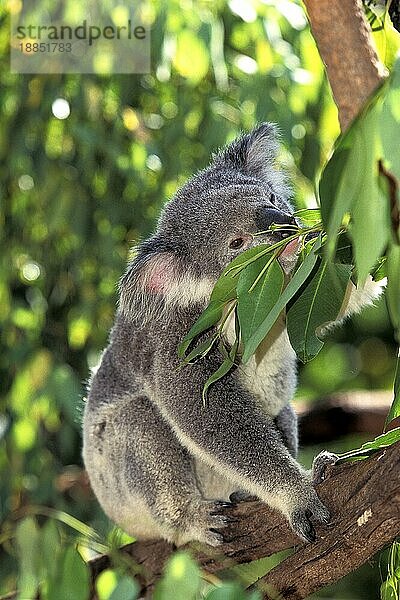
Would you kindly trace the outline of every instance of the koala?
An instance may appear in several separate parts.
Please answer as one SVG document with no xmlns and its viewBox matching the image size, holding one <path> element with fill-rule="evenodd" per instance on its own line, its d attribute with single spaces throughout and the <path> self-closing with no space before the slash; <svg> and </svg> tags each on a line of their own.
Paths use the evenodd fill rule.
<svg viewBox="0 0 400 600">
<path fill-rule="evenodd" d="M 314 490 L 313 479 L 321 477 L 326 463 L 335 460 L 334 454 L 322 453 L 314 462 L 314 473 L 303 468 L 296 460 L 298 446 L 297 417 L 290 403 L 296 387 L 296 356 L 290 345 L 283 316 L 276 324 L 247 364 L 239 366 L 209 388 L 207 407 L 202 404 L 202 388 L 207 379 L 222 363 L 217 346 L 200 362 L 181 368 L 177 350 L 182 339 L 207 305 L 214 284 L 225 267 L 244 250 L 261 243 L 274 243 L 287 234 L 278 229 L 255 237 L 254 233 L 267 230 L 272 223 L 294 224 L 290 193 L 284 174 L 275 167 L 278 144 L 274 125 L 264 123 L 234 141 L 214 156 L 210 165 L 190 179 L 164 208 L 153 236 L 140 244 L 120 283 L 120 297 L 114 325 L 97 371 L 91 377 L 83 424 L 83 457 L 93 490 L 107 515 L 123 529 L 138 539 L 161 537 L 178 545 L 195 540 L 215 546 L 223 542 L 223 528 L 228 523 L 224 511 L 230 500 L 252 495 L 283 513 L 298 536 L 307 542 L 315 539 L 313 521 L 327 523 L 331 515 Z M 370 280 L 364 290 L 353 289 L 341 318 L 359 309 L 379 295 L 379 288 Z M 280 258 L 283 268 L 289 272 L 297 261 L 296 250 L 286 250 Z"/>
</svg>

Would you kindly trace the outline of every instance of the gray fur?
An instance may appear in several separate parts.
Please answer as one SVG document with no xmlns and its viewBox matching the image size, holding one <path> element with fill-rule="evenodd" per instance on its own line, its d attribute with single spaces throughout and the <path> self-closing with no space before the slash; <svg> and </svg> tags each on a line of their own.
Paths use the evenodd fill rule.
<svg viewBox="0 0 400 600">
<path fill-rule="evenodd" d="M 276 241 L 277 232 L 255 238 L 251 235 L 292 212 L 284 176 L 273 167 L 277 146 L 273 125 L 262 124 L 252 132 L 239 138 L 213 158 L 211 165 L 193 177 L 165 207 L 153 237 L 141 244 L 120 283 L 120 302 L 110 340 L 97 371 L 92 377 L 84 418 L 84 459 L 93 489 L 106 513 L 129 533 L 140 538 L 163 537 L 179 545 L 192 539 L 215 545 L 222 541 L 221 529 L 225 523 L 222 503 L 234 491 L 251 493 L 284 513 L 296 532 L 304 539 L 313 540 L 313 529 L 308 516 L 325 522 L 330 515 L 312 487 L 312 475 L 296 462 L 297 446 L 297 424 L 295 414 L 289 403 L 296 385 L 296 360 L 288 340 L 284 322 L 279 322 L 249 363 L 233 372 L 210 388 L 208 406 L 204 409 L 201 398 L 202 385 L 221 362 L 217 348 L 203 361 L 179 370 L 177 346 L 207 304 L 213 284 L 224 267 L 243 250 L 259 243 Z M 241 249 L 231 250 L 228 242 L 242 236 L 246 243 Z M 284 266 L 289 271 L 295 259 L 288 259 Z"/>
</svg>

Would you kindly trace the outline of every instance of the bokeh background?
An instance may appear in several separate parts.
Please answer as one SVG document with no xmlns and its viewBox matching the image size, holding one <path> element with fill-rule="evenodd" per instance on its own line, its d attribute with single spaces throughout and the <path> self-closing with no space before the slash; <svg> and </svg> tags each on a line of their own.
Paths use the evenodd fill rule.
<svg viewBox="0 0 400 600">
<path fill-rule="evenodd" d="M 301 6 L 288 0 L 254 0 L 208 1 L 173 0 L 153 3 L 149 16 L 152 29 L 152 71 L 145 75 L 22 75 L 9 73 L 8 45 L 9 25 L 5 9 L 0 9 L 0 261 L 0 515 L 3 531 L 30 507 L 38 505 L 56 508 L 80 519 L 107 537 L 112 528 L 92 495 L 82 468 L 80 422 L 87 378 L 107 340 L 116 305 L 116 284 L 124 269 L 130 247 L 152 231 L 161 207 L 190 175 L 207 164 L 213 151 L 258 121 L 269 120 L 279 124 L 283 146 L 280 160 L 290 173 L 297 207 L 314 206 L 314 182 L 339 132 L 337 114 L 320 59 Z M 392 385 L 395 350 L 384 300 L 367 310 L 334 334 L 316 359 L 300 369 L 299 398 L 314 402 L 324 394 L 346 389 L 386 389 Z M 378 557 L 375 562 L 317 597 L 376 599 L 380 580 Z M 0 594 L 16 588 L 17 560 L 12 542 L 6 541 L 0 551 Z"/>
</svg>

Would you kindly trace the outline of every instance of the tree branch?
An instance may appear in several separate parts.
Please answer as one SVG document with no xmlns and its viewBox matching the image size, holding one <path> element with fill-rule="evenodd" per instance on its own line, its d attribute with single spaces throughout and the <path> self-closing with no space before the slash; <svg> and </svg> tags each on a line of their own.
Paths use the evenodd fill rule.
<svg viewBox="0 0 400 600">
<path fill-rule="evenodd" d="M 226 543 L 218 550 L 205 548 L 191 544 L 186 546 L 206 571 L 214 572 L 234 564 L 247 562 L 267 556 L 284 549 L 295 548 L 294 554 L 284 560 L 257 584 L 265 592 L 265 598 L 275 598 L 279 592 L 281 599 L 298 600 L 306 597 L 321 587 L 339 579 L 365 562 L 379 550 L 400 534 L 400 443 L 381 451 L 368 459 L 328 468 L 327 478 L 318 488 L 319 495 L 333 512 L 333 521 L 327 526 L 316 525 L 317 542 L 305 545 L 300 543 L 282 516 L 259 501 L 243 502 L 225 512 L 235 520 L 224 532 Z M 146 593 L 150 593 L 166 561 L 175 548 L 166 542 L 157 540 L 131 544 L 123 549 L 142 569 L 140 580 Z M 100 557 L 90 563 L 93 578 L 110 563 L 108 557 Z"/>
<path fill-rule="evenodd" d="M 338 107 L 339 119 L 342 131 L 346 129 L 369 97 L 385 78 L 385 69 L 378 57 L 372 42 L 368 24 L 365 18 L 363 6 L 361 0 L 303 0 L 307 9 L 311 29 L 319 50 L 322 59 L 325 64 L 334 99 Z"/>
</svg>

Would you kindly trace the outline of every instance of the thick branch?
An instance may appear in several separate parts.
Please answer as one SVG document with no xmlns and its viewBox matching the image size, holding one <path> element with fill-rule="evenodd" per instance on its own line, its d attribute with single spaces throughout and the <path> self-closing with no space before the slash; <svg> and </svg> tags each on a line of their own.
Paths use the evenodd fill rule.
<svg viewBox="0 0 400 600">
<path fill-rule="evenodd" d="M 384 79 L 385 70 L 376 53 L 365 17 L 361 0 L 304 0 L 307 10 L 313 35 L 315 39 L 321 56 L 326 66 L 328 77 L 339 113 L 339 120 L 343 132 L 358 113 L 368 98 Z"/>
<path fill-rule="evenodd" d="M 270 555 L 280 550 L 295 547 L 295 553 L 286 559 L 259 582 L 268 598 L 273 598 L 272 589 L 281 594 L 280 598 L 290 600 L 305 598 L 314 591 L 327 584 L 336 581 L 368 560 L 376 552 L 400 534 L 400 442 L 366 460 L 329 468 L 327 479 L 318 487 L 318 493 L 334 513 L 332 523 L 327 526 L 317 526 L 317 542 L 303 546 L 290 530 L 285 519 L 279 514 L 258 501 L 241 503 L 226 512 L 237 521 L 229 525 L 225 534 L 226 542 L 219 551 L 199 549 L 192 545 L 187 546 L 206 571 L 215 572 L 232 564 L 247 562 Z M 143 568 L 142 583 L 147 590 L 151 589 L 169 555 L 173 552 L 174 547 L 165 542 L 157 540 L 132 544 L 124 549 Z M 95 575 L 109 565 L 108 558 L 102 557 L 91 562 L 91 572 Z"/>
<path fill-rule="evenodd" d="M 302 599 L 329 583 L 335 582 L 364 563 L 378 551 L 400 534 L 400 480 L 399 475 L 400 453 L 400 445 L 398 444 L 382 452 L 367 460 L 334 468 L 330 478 L 320 490 L 321 497 L 334 511 L 333 521 L 329 527 L 321 531 L 316 543 L 304 546 L 270 572 L 263 583 L 280 591 L 281 599 L 296 600 Z"/>
</svg>

